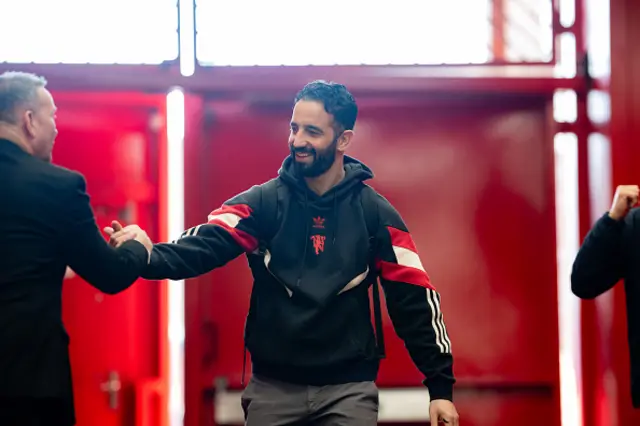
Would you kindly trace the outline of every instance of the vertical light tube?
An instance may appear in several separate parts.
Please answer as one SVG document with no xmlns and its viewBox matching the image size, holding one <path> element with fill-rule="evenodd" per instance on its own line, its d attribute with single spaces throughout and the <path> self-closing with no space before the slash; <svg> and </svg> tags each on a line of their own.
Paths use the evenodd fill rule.
<svg viewBox="0 0 640 426">
<path fill-rule="evenodd" d="M 178 238 L 184 229 L 184 145 L 185 123 L 185 107 L 184 94 L 181 89 L 175 88 L 168 93 L 166 101 L 167 131 L 167 204 L 167 222 L 168 230 L 167 234 L 170 240 Z M 182 426 L 184 417 L 184 341 L 185 335 L 184 302 L 184 281 L 168 281 L 168 318 L 169 364 L 169 425 L 174 426 Z"/>
<path fill-rule="evenodd" d="M 557 265 L 559 336 L 559 350 L 561 421 L 562 426 L 581 426 L 583 423 L 581 405 L 582 398 L 581 329 L 581 317 L 580 300 L 571 293 L 570 277 L 572 265 L 580 243 L 579 236 L 578 162 L 578 139 L 574 133 L 557 133 L 554 140 L 555 166 Z"/>
</svg>

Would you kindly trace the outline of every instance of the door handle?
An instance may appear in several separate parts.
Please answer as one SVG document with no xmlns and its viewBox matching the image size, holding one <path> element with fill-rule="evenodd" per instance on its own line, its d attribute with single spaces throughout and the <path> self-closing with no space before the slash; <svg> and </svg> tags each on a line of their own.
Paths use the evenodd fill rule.
<svg viewBox="0 0 640 426">
<path fill-rule="evenodd" d="M 108 393 L 109 402 L 109 406 L 112 410 L 116 410 L 118 407 L 119 392 L 121 389 L 121 382 L 117 371 L 111 371 L 108 376 L 108 380 L 100 384 L 101 391 Z"/>
</svg>

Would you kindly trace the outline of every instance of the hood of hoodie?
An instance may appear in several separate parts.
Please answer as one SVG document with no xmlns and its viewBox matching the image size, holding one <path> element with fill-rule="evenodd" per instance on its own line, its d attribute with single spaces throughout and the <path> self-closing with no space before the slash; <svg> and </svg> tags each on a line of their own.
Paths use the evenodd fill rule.
<svg viewBox="0 0 640 426">
<path fill-rule="evenodd" d="M 308 188 L 305 180 L 296 174 L 294 160 L 291 156 L 287 156 L 278 172 L 279 177 L 295 192 L 303 197 L 307 202 L 320 205 L 334 202 L 348 194 L 358 184 L 374 177 L 372 170 L 363 163 L 356 159 L 345 155 L 344 162 L 345 176 L 340 182 L 324 194 L 320 196 Z"/>
</svg>

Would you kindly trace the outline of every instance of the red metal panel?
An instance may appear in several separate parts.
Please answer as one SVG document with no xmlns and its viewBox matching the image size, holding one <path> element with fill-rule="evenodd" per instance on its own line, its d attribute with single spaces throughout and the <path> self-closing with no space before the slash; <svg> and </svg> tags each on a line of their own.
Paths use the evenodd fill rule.
<svg viewBox="0 0 640 426">
<path fill-rule="evenodd" d="M 582 378 L 583 426 L 611 426 L 616 424 L 615 413 L 611 413 L 607 407 L 615 397 L 609 394 L 607 387 L 607 372 L 610 368 L 610 330 L 605 329 L 606 322 L 601 315 L 603 304 L 611 305 L 609 299 L 600 298 L 599 301 L 585 301 L 581 302 Z M 580 242 L 584 239 L 596 218 L 591 216 L 591 195 L 589 191 L 591 177 L 588 162 L 588 137 L 593 128 L 588 116 L 587 98 L 589 89 L 586 85 L 578 94 L 577 119 L 572 129 L 576 133 L 578 140 L 578 167 Z M 604 17 L 590 13 L 589 0 L 574 0 L 576 17 L 573 28 L 576 38 L 577 57 L 582 58 L 588 52 L 587 37 L 590 26 L 595 26 L 595 21 Z M 599 62 L 607 59 L 598 57 Z"/>
<path fill-rule="evenodd" d="M 640 82 L 637 77 L 640 73 L 640 46 L 637 42 L 640 37 L 640 28 L 636 25 L 640 18 L 640 3 L 633 0 L 611 1 L 611 77 L 610 82 L 611 104 L 611 118 L 610 131 L 612 147 L 613 175 L 613 185 L 640 183 L 640 171 L 637 165 L 640 154 L 640 146 L 637 141 L 640 136 Z M 640 424 L 640 410 L 633 410 L 630 402 L 629 361 L 626 320 L 626 307 L 623 286 L 617 286 L 614 290 L 614 317 L 611 340 L 612 357 L 611 362 L 614 375 L 615 389 L 610 389 L 617 401 L 617 416 L 610 423 L 606 422 L 600 424 L 622 426 Z"/>
<path fill-rule="evenodd" d="M 505 424 L 559 424 L 559 393 L 554 191 L 551 132 L 545 99 L 484 98 L 483 103 L 451 98 L 442 106 L 389 107 L 364 101 L 352 154 L 370 164 L 377 176 L 373 184 L 398 208 L 411 229 L 426 266 L 442 294 L 444 312 L 453 342 L 459 386 L 457 404 L 466 425 L 491 426 Z M 189 226 L 205 219 L 207 212 L 236 193 L 273 176 L 287 152 L 286 125 L 290 117 L 290 108 L 245 108 L 242 103 L 219 102 L 206 105 L 212 111 L 207 139 L 199 152 L 206 165 L 207 181 L 202 183 L 204 204 L 194 197 L 186 209 L 199 209 L 199 217 L 190 214 Z M 252 277 L 244 259 L 238 259 L 187 286 L 193 308 L 189 326 L 196 333 L 187 338 L 187 356 L 200 372 L 199 383 L 193 379 L 187 384 L 192 398 L 202 398 L 203 390 L 212 386 L 215 378 L 226 377 L 231 388 L 239 388 L 242 373 L 243 329 Z M 420 377 L 386 318 L 388 352 L 380 376 L 380 386 L 418 385 Z M 203 405 L 199 424 L 192 414 L 187 426 L 211 424 L 211 405 Z"/>
<path fill-rule="evenodd" d="M 459 106 L 462 110 L 380 110 L 363 116 L 358 128 L 359 140 L 354 149 L 354 154 L 369 164 L 377 174 L 375 185 L 400 211 L 411 228 L 425 263 L 442 294 L 443 306 L 459 358 L 456 370 L 461 382 L 491 385 L 552 384 L 558 372 L 552 367 L 557 360 L 556 344 L 549 342 L 550 333 L 556 333 L 555 277 L 553 187 L 551 167 L 551 143 L 548 139 L 544 106 L 532 107 L 520 105 L 496 106 L 486 101 L 482 107 Z M 394 386 L 416 383 L 417 376 L 402 345 L 398 341 L 389 350 L 389 357 L 395 361 L 384 365 L 380 377 L 382 383 Z M 531 271 L 528 259 L 537 258 L 535 270 Z M 534 298 L 541 299 L 535 304 L 527 303 Z"/>
<path fill-rule="evenodd" d="M 184 145 L 185 179 L 184 183 L 185 189 L 185 228 L 197 223 L 201 223 L 206 216 L 210 212 L 209 181 L 207 174 L 210 167 L 209 160 L 209 147 L 204 138 L 204 110 L 202 100 L 196 96 L 185 94 L 185 132 Z M 212 413 L 203 407 L 202 387 L 200 385 L 201 377 L 203 345 L 206 341 L 206 330 L 202 324 L 208 322 L 206 318 L 208 311 L 202 311 L 198 290 L 202 278 L 188 280 L 185 284 L 185 389 L 185 425 L 200 425 L 207 424 L 204 416 Z"/>
<path fill-rule="evenodd" d="M 159 329 L 164 288 L 157 283 L 141 281 L 123 293 L 115 296 L 104 295 L 77 278 L 65 282 L 63 300 L 63 316 L 71 338 L 71 356 L 78 414 L 78 426 L 119 426 L 132 423 L 142 407 L 135 407 L 134 393 L 145 392 L 139 383 L 149 380 L 162 383 L 166 336 Z M 158 238 L 157 195 L 158 170 L 154 155 L 159 146 L 159 135 L 149 129 L 150 110 L 157 109 L 162 116 L 163 96 L 150 103 L 133 105 L 128 103 L 126 94 L 121 94 L 122 100 L 120 104 L 106 100 L 103 104 L 98 97 L 77 102 L 65 93 L 54 93 L 59 109 L 58 129 L 60 133 L 54 151 L 54 162 L 79 171 L 85 175 L 90 196 L 100 226 L 106 226 L 111 220 L 120 218 L 127 222 L 135 222 L 147 229 L 152 238 Z M 109 395 L 103 387 L 111 372 L 116 372 L 122 388 L 118 393 L 118 407 L 109 406 Z M 152 424 L 161 426 L 165 424 L 161 408 L 165 399 L 162 392 L 154 392 L 153 399 L 161 402 L 150 410 Z M 110 385 L 118 386 L 115 379 Z"/>
</svg>

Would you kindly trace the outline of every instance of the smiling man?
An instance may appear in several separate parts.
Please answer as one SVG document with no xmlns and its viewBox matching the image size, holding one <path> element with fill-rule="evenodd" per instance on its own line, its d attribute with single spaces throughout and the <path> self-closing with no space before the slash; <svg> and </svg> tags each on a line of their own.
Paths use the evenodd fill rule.
<svg viewBox="0 0 640 426">
<path fill-rule="evenodd" d="M 143 276 L 150 279 L 184 279 L 203 274 L 225 264 L 243 253 L 248 257 L 254 280 L 245 333 L 245 344 L 251 354 L 253 375 L 243 394 L 242 402 L 247 426 L 304 424 L 321 425 L 377 425 L 378 390 L 375 384 L 380 360 L 384 356 L 378 288 L 378 278 L 385 291 L 388 310 L 396 331 L 404 341 L 413 360 L 424 376 L 431 398 L 430 414 L 432 425 L 439 420 L 458 426 L 458 415 L 452 401 L 454 380 L 451 346 L 440 308 L 440 298 L 424 269 L 411 236 L 400 215 L 388 201 L 364 183 L 374 175 L 366 165 L 344 154 L 352 142 L 358 109 L 355 100 L 343 85 L 316 81 L 304 86 L 295 99 L 288 142 L 290 151 L 275 179 L 235 196 L 209 215 L 207 222 L 187 230 L 174 243 L 154 244 L 149 265 Z M 124 228 L 115 221 L 113 227 L 106 230 L 114 247 L 135 236 L 140 230 L 135 224 Z M 373 288 L 376 334 L 371 322 L 369 289 Z"/>
</svg>

